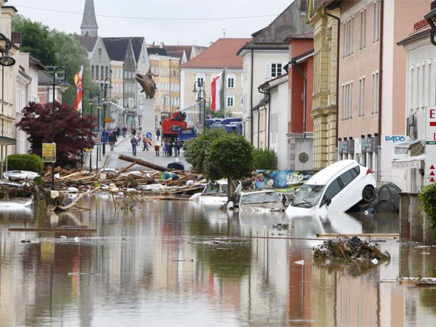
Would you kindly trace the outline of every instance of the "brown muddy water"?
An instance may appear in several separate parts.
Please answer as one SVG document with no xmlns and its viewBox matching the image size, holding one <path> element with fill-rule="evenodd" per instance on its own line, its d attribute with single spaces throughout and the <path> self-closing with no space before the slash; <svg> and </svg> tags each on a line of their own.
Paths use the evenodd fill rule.
<svg viewBox="0 0 436 327">
<path fill-rule="evenodd" d="M 388 214 L 357 219 L 344 214 L 325 221 L 304 219 L 291 221 L 288 229 L 278 230 L 276 223 L 289 223 L 282 214 L 235 214 L 193 202 L 148 200 L 142 204 L 136 203 L 131 211 L 126 207 L 115 209 L 110 196 L 96 195 L 85 198 L 81 205 L 92 209 L 84 212 L 53 213 L 35 217 L 30 210 L 1 210 L 0 215 L 0 326 L 160 326 L 219 326 L 436 326 L 436 288 L 400 284 L 395 279 L 400 276 L 435 276 L 435 248 L 416 244 L 403 244 L 393 240 L 379 242 L 380 249 L 391 253 L 392 261 L 367 269 L 345 266 L 334 268 L 313 263 L 312 247 L 320 243 L 315 237 L 316 233 L 398 233 L 398 217 Z M 51 228 L 60 226 L 95 228 L 95 232 L 10 231 L 10 228 Z"/>
</svg>

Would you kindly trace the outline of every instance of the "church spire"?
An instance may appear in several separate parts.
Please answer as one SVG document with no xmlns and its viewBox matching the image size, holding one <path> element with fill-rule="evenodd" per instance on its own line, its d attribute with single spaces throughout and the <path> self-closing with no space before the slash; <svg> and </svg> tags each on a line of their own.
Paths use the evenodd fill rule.
<svg viewBox="0 0 436 327">
<path fill-rule="evenodd" d="M 81 35 L 84 36 L 98 36 L 98 27 L 95 15 L 94 3 L 93 0 L 86 0 L 85 2 L 85 6 L 83 18 L 81 26 Z"/>
</svg>

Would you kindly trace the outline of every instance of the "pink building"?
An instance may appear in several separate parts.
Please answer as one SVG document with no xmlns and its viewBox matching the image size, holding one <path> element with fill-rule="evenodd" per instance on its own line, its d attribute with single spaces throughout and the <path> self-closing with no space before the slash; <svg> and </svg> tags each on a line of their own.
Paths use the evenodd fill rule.
<svg viewBox="0 0 436 327">
<path fill-rule="evenodd" d="M 340 9 L 340 20 L 338 106 L 338 159 L 354 159 L 371 168 L 379 181 L 392 181 L 392 163 L 395 145 L 390 141 L 394 135 L 406 136 L 405 102 L 406 72 L 404 68 L 406 60 L 406 52 L 395 44 L 410 33 L 409 27 L 415 22 L 421 20 L 430 8 L 431 0 L 409 1 L 378 0 L 374 1 L 365 0 L 346 1 L 331 0 L 329 5 Z"/>
</svg>

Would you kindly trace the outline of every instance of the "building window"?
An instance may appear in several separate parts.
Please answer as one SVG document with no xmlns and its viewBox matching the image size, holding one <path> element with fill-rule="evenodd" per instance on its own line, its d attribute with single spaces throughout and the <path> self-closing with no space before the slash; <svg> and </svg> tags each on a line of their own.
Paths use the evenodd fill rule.
<svg viewBox="0 0 436 327">
<path fill-rule="evenodd" d="M 372 73 L 372 98 L 371 113 L 374 114 L 378 114 L 379 106 L 379 74 L 378 70 Z"/>
<path fill-rule="evenodd" d="M 205 83 L 206 78 L 205 74 L 196 74 L 196 87 L 203 87 Z"/>
<path fill-rule="evenodd" d="M 133 108 L 134 106 L 134 99 L 130 98 L 128 99 L 129 103 L 129 108 Z"/>
<path fill-rule="evenodd" d="M 373 24 L 373 43 L 374 43 L 380 40 L 380 0 L 376 0 L 373 4 L 373 11 L 374 9 L 373 16 L 374 21 Z"/>
<path fill-rule="evenodd" d="M 107 66 L 105 68 L 105 78 L 108 78 L 110 76 L 108 74 L 109 70 Z"/>
<path fill-rule="evenodd" d="M 230 88 L 235 88 L 235 75 L 233 75 L 229 74 L 227 77 L 227 87 Z"/>
<path fill-rule="evenodd" d="M 227 96 L 227 107 L 234 107 L 234 96 Z"/>
<path fill-rule="evenodd" d="M 360 38 L 360 49 L 362 49 L 366 48 L 366 9 L 365 9 L 361 11 L 360 16 L 360 27 L 361 31 Z"/>
<path fill-rule="evenodd" d="M 363 117 L 364 116 L 365 108 L 365 86 L 366 80 L 364 76 L 359 78 L 359 117 Z"/>
<path fill-rule="evenodd" d="M 281 62 L 272 62 L 270 65 L 269 70 L 270 68 L 270 75 L 267 77 L 272 78 L 282 76 L 283 72 L 283 63 Z"/>
<path fill-rule="evenodd" d="M 352 119 L 352 98 L 353 86 L 353 82 L 347 82 L 342 85 L 342 119 L 343 121 Z"/>
<path fill-rule="evenodd" d="M 351 56 L 354 52 L 354 17 L 352 17 L 352 18 L 345 22 L 344 23 L 344 33 L 343 52 L 343 58 Z"/>
</svg>

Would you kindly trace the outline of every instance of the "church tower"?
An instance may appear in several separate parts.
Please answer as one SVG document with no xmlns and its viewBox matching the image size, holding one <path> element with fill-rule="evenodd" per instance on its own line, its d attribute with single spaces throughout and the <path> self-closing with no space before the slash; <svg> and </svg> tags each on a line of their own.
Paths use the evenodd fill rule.
<svg viewBox="0 0 436 327">
<path fill-rule="evenodd" d="M 93 0 L 86 0 L 85 3 L 84 13 L 82 22 L 81 27 L 81 35 L 84 36 L 98 36 L 98 27 L 95 15 L 94 3 Z"/>
</svg>

